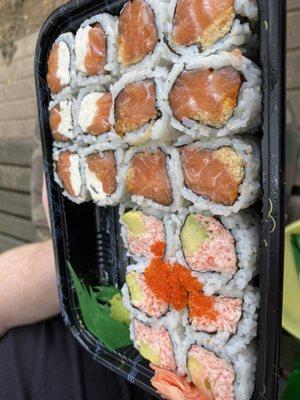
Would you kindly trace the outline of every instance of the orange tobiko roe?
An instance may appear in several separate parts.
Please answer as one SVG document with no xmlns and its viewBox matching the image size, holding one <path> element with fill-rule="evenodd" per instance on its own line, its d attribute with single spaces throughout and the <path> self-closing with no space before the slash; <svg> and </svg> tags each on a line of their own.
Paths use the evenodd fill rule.
<svg viewBox="0 0 300 400">
<path fill-rule="evenodd" d="M 217 313 L 214 309 L 213 299 L 203 294 L 203 286 L 198 282 L 196 278 L 191 275 L 190 271 L 185 268 L 181 265 L 177 263 L 173 264 L 167 262 L 160 258 L 153 258 L 145 271 L 145 280 L 147 285 L 158 300 L 163 300 L 172 306 L 175 310 L 179 311 L 189 306 L 191 317 L 204 316 L 212 320 L 216 319 Z"/>
<path fill-rule="evenodd" d="M 162 258 L 164 255 L 166 247 L 166 243 L 162 241 L 158 241 L 154 243 L 153 244 L 150 249 L 150 250 L 154 257 L 157 257 Z"/>
</svg>

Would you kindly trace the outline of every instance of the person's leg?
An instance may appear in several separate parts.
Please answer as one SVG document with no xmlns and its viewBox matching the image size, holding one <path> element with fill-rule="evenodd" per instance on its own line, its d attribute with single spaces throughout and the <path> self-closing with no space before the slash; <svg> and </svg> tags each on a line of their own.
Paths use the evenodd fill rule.
<svg viewBox="0 0 300 400">
<path fill-rule="evenodd" d="M 0 280 L 1 284 L 0 297 L 0 335 L 7 329 L 40 321 L 58 314 L 60 309 L 59 304 L 58 292 L 56 284 L 55 266 L 52 242 L 49 240 L 44 242 L 25 245 L 0 254 Z"/>
</svg>

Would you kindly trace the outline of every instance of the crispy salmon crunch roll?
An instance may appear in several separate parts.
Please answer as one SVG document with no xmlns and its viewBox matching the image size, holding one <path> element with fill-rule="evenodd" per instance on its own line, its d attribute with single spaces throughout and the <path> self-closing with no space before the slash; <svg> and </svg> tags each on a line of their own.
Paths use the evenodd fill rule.
<svg viewBox="0 0 300 400">
<path fill-rule="evenodd" d="M 207 57 L 193 57 L 186 61 L 182 60 L 175 64 L 165 84 L 163 100 L 164 104 L 163 111 L 171 117 L 171 126 L 195 139 L 205 136 L 218 137 L 246 132 L 251 133 L 258 127 L 261 121 L 261 84 L 260 71 L 252 62 L 241 55 L 240 51 L 237 50 L 231 53 L 224 52 Z"/>
<path fill-rule="evenodd" d="M 161 99 L 164 82 L 168 75 L 168 71 L 164 68 L 157 68 L 153 71 L 149 70 L 142 70 L 135 72 L 130 72 L 122 76 L 121 79 L 111 86 L 111 90 L 113 101 L 113 105 L 110 116 L 110 122 L 114 133 L 120 138 L 132 145 L 139 146 L 150 141 L 159 141 L 159 143 L 176 140 L 178 136 L 170 125 L 170 118 L 162 113 L 161 108 L 162 106 Z"/>
<path fill-rule="evenodd" d="M 220 50 L 229 50 L 246 44 L 251 37 L 251 32 L 249 22 L 242 23 L 237 16 L 243 15 L 244 19 L 251 21 L 256 20 L 258 12 L 256 1 L 250 0 L 245 0 L 242 9 L 239 1 L 229 0 L 171 0 L 168 6 L 168 21 L 166 25 L 166 34 L 169 45 L 175 53 L 181 54 L 186 56 L 199 53 L 206 55 L 214 53 Z"/>
</svg>

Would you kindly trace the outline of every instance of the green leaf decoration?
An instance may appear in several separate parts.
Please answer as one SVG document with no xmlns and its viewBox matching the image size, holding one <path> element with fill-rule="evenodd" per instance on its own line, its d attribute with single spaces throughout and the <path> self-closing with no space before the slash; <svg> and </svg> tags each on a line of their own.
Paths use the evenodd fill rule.
<svg viewBox="0 0 300 400">
<path fill-rule="evenodd" d="M 109 350 L 114 350 L 131 345 L 130 335 L 128 326 L 112 318 L 110 306 L 98 304 L 97 295 L 90 286 L 88 287 L 81 283 L 71 265 L 68 263 L 75 289 L 77 294 L 82 317 L 87 329 Z"/>
<path fill-rule="evenodd" d="M 111 307 L 110 308 L 110 316 L 115 320 L 125 324 L 125 325 L 129 326 L 131 321 L 129 312 L 124 306 L 122 302 L 122 295 L 118 292 L 109 302 Z"/>
<path fill-rule="evenodd" d="M 118 289 L 114 287 L 100 286 L 96 286 L 94 289 L 96 295 L 98 300 L 104 302 L 108 302 L 117 294 L 121 294 L 121 291 Z"/>
</svg>

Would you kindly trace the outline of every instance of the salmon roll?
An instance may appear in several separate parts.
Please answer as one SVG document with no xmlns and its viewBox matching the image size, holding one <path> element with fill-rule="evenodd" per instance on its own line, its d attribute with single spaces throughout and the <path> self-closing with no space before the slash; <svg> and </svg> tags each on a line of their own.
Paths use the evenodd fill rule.
<svg viewBox="0 0 300 400">
<path fill-rule="evenodd" d="M 131 149 L 126 152 L 125 159 L 125 184 L 126 190 L 132 202 L 138 205 L 155 209 L 161 211 L 171 211 L 181 204 L 181 200 L 178 189 L 178 183 L 174 178 L 172 171 L 173 157 L 177 157 L 176 151 L 170 150 L 166 147 L 162 146 L 159 147 L 153 146 L 148 148 L 141 148 Z"/>
<path fill-rule="evenodd" d="M 148 69 L 135 72 L 130 72 L 122 76 L 121 79 L 111 86 L 111 91 L 113 99 L 113 108 L 111 109 L 110 120 L 113 132 L 120 138 L 131 145 L 140 146 L 150 141 L 167 142 L 176 140 L 178 136 L 170 125 L 170 118 L 162 113 L 161 108 L 161 97 L 163 85 L 168 75 L 168 71 L 164 68 L 157 68 L 153 71 Z"/>
<path fill-rule="evenodd" d="M 122 226 L 121 231 L 123 239 L 123 242 L 128 251 L 130 256 L 136 257 L 151 258 L 155 256 L 162 257 L 165 255 L 166 247 L 166 236 L 165 227 L 163 219 L 137 209 L 132 209 L 128 210 L 124 210 L 121 215 L 120 221 Z"/>
<path fill-rule="evenodd" d="M 47 66 L 47 77 L 46 75 L 47 84 L 52 95 L 56 95 L 62 92 L 70 92 L 74 73 L 73 69 L 74 57 L 74 37 L 72 33 L 66 33 L 59 36 L 54 43 L 51 49 L 48 57 Z"/>
<path fill-rule="evenodd" d="M 231 362 L 219 357 L 212 351 L 207 350 L 200 345 L 194 344 L 189 350 L 187 356 L 187 367 L 188 373 L 192 381 L 201 391 L 206 399 L 215 400 L 235 400 L 234 385 L 236 376 L 234 367 Z"/>
<path fill-rule="evenodd" d="M 242 141 L 238 139 L 218 139 L 218 140 L 207 142 L 197 142 L 191 145 L 183 146 L 179 149 L 181 170 L 183 176 L 184 182 L 181 193 L 184 198 L 192 202 L 199 211 L 209 211 L 216 215 L 222 215 L 227 216 L 231 213 L 236 213 L 242 209 L 247 208 L 257 200 L 260 192 L 259 176 L 260 166 L 259 152 L 255 142 L 248 141 Z"/>
<path fill-rule="evenodd" d="M 133 318 L 131 325 L 131 336 L 135 348 L 140 352 L 141 356 L 150 361 L 154 365 L 169 370 L 177 370 L 175 351 L 179 343 L 175 341 L 176 335 L 174 331 L 172 337 L 169 330 L 162 324 L 154 324 L 150 325 L 142 322 L 136 318 Z"/>
<path fill-rule="evenodd" d="M 168 20 L 166 24 L 166 34 L 170 48 L 177 54 L 181 54 L 186 56 L 196 54 L 208 55 L 216 52 L 220 50 L 230 50 L 246 44 L 251 37 L 251 31 L 249 23 L 256 21 L 258 13 L 258 9 L 256 1 L 250 0 L 243 1 L 245 7 L 241 7 L 240 1 L 228 0 L 212 0 L 208 1 L 200 0 L 171 0 L 168 9 Z M 241 22 L 239 18 L 242 14 L 244 21 L 248 18 L 248 22 Z"/>
<path fill-rule="evenodd" d="M 164 48 L 163 41 L 163 22 L 166 15 L 163 2 L 155 0 L 130 0 L 124 6 L 120 13 L 119 17 L 117 43 L 117 56 L 122 72 L 129 70 L 138 69 L 147 67 L 152 68 L 160 63 L 163 53 Z"/>
<path fill-rule="evenodd" d="M 179 263 L 192 270 L 194 275 L 204 284 L 204 291 L 209 297 L 228 285 L 229 284 L 234 294 L 241 293 L 249 283 L 257 271 L 259 242 L 258 219 L 253 211 L 246 210 L 237 214 L 233 214 L 228 217 L 221 217 L 217 218 L 209 215 L 194 213 L 183 214 L 177 217 L 175 232 L 172 242 L 176 241 L 176 237 L 181 238 L 177 245 L 176 256 Z"/>
<path fill-rule="evenodd" d="M 81 154 L 84 173 L 84 179 L 86 187 L 94 202 L 99 206 L 110 206 L 118 204 L 120 202 L 124 192 L 122 179 L 119 174 L 119 170 L 123 159 L 123 151 L 121 148 L 117 149 L 114 145 L 108 143 L 94 145 L 82 150 L 80 154 Z"/>
<path fill-rule="evenodd" d="M 73 116 L 74 114 L 74 97 L 70 96 L 65 97 L 60 100 L 58 99 L 49 103 L 49 123 L 52 136 L 55 141 L 57 145 L 70 142 L 76 137 L 76 133 L 75 133 Z"/>
<path fill-rule="evenodd" d="M 88 197 L 82 176 L 82 170 L 81 159 L 76 146 L 70 146 L 59 150 L 55 149 L 53 153 L 54 169 L 54 179 L 63 190 L 63 195 L 70 199 L 72 201 L 78 204 L 83 202 L 88 201 L 89 197 Z"/>
<path fill-rule="evenodd" d="M 111 126 L 109 120 L 110 113 L 112 105 L 112 96 L 110 92 L 101 88 L 93 87 L 91 88 L 85 88 L 80 90 L 77 99 L 75 106 L 76 114 L 76 129 L 79 139 L 86 143 L 92 143 L 105 141 L 109 140 L 109 134 L 111 130 Z"/>
<path fill-rule="evenodd" d="M 133 315 L 139 316 L 141 313 L 150 318 L 159 318 L 165 315 L 168 311 L 168 304 L 164 301 L 157 299 L 151 290 L 146 284 L 144 274 L 133 269 L 128 268 L 125 280 L 126 283 L 122 290 L 123 296 L 124 296 L 123 303 L 127 300 L 126 307 L 130 310 Z"/>
<path fill-rule="evenodd" d="M 242 56 L 238 49 L 231 53 L 224 52 L 206 57 L 192 57 L 188 60 L 179 62 L 175 64 L 165 84 L 163 100 L 164 104 L 163 111 L 171 117 L 171 125 L 178 130 L 190 136 L 194 139 L 205 137 L 220 137 L 244 132 L 251 133 L 257 129 L 261 122 L 261 77 L 259 68 L 251 61 Z"/>
<path fill-rule="evenodd" d="M 116 40 L 117 18 L 107 14 L 99 14 L 84 22 L 77 31 L 75 37 L 75 68 L 78 86 L 84 86 L 88 84 L 103 84 L 109 82 L 111 79 L 111 75 L 117 74 L 116 51 L 115 44 Z"/>
</svg>

